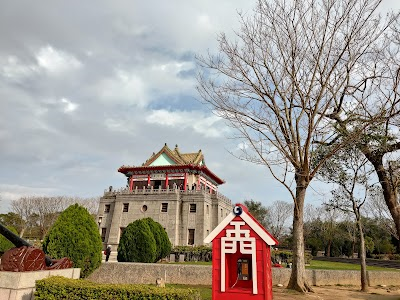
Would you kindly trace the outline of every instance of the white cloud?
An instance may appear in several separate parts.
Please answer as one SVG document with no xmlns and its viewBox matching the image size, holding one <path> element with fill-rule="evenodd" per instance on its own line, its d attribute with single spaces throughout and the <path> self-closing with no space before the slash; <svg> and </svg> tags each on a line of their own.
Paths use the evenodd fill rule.
<svg viewBox="0 0 400 300">
<path fill-rule="evenodd" d="M 249 147 L 247 143 L 243 142 L 242 142 L 237 145 L 237 149 L 242 150 L 248 149 Z"/>
<path fill-rule="evenodd" d="M 100 82 L 99 87 L 95 87 L 101 89 L 100 96 L 101 100 L 110 101 L 114 103 L 128 103 L 133 104 L 139 107 L 143 107 L 146 106 L 149 100 L 147 94 L 148 93 L 147 86 L 141 78 L 135 74 L 122 70 L 116 70 L 114 77 L 105 79 Z"/>
<path fill-rule="evenodd" d="M 34 74 L 38 72 L 37 66 L 28 64 L 24 64 L 20 61 L 18 57 L 14 56 L 8 56 L 7 60 L 4 63 L 2 68 L 1 69 L 1 73 L 6 77 L 12 80 L 19 81 L 19 80 L 27 78 Z"/>
<path fill-rule="evenodd" d="M 133 128 L 133 122 L 129 122 L 129 124 L 121 119 L 107 118 L 104 122 L 106 127 L 110 130 L 113 131 L 125 133 L 129 133 L 134 131 Z"/>
<path fill-rule="evenodd" d="M 75 103 L 74 103 L 69 100 L 65 98 L 62 98 L 61 101 L 62 102 L 64 107 L 63 111 L 66 113 L 69 113 L 75 111 L 78 107 L 79 105 Z"/>
<path fill-rule="evenodd" d="M 124 35 L 136 36 L 140 36 L 149 32 L 149 30 L 148 26 L 132 24 L 132 20 L 126 20 L 118 19 L 114 21 L 112 25 L 113 29 Z"/>
<path fill-rule="evenodd" d="M 160 110 L 154 110 L 150 112 L 146 119 L 148 123 L 177 128 L 177 129 L 181 129 L 192 128 L 193 131 L 206 137 L 214 138 L 215 137 L 221 137 L 228 129 L 224 125 L 221 119 L 214 115 L 208 116 L 198 111 L 194 111 L 190 112 L 186 111 L 173 111 L 173 112 L 162 109 Z"/>
<path fill-rule="evenodd" d="M 165 74 L 163 75 L 167 74 L 176 76 L 179 72 L 192 69 L 195 67 L 193 62 L 177 62 L 171 61 L 173 62 L 168 62 L 163 64 L 153 65 L 151 68 L 152 71 L 158 72 L 162 72 Z"/>
<path fill-rule="evenodd" d="M 78 69 L 82 66 L 82 63 L 72 55 L 60 50 L 54 49 L 52 46 L 48 45 L 43 47 L 37 52 L 36 57 L 39 66 L 51 73 L 60 73 L 71 70 Z"/>
<path fill-rule="evenodd" d="M 212 25 L 210 17 L 207 15 L 199 15 L 196 20 L 197 25 L 200 29 L 208 31 L 213 31 L 214 29 L 213 25 Z"/>
<path fill-rule="evenodd" d="M 0 196 L 2 211 L 4 211 L 4 207 L 10 206 L 12 200 L 16 200 L 22 197 L 27 196 L 44 196 L 51 195 L 57 193 L 57 190 L 53 188 L 47 188 L 33 187 L 25 186 L 14 184 L 0 184 Z"/>
</svg>

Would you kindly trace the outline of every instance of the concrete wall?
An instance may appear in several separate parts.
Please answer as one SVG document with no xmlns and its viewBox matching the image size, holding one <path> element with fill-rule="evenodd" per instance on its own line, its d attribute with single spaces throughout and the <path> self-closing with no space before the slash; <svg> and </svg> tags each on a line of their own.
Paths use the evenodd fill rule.
<svg viewBox="0 0 400 300">
<path fill-rule="evenodd" d="M 185 265 L 175 264 L 155 264 L 133 263 L 116 263 L 110 262 L 102 264 L 100 268 L 90 275 L 88 279 L 95 282 L 102 283 L 143 283 L 145 284 L 154 283 L 157 278 L 163 278 L 166 283 L 204 285 L 211 285 L 212 281 L 211 273 L 212 267 L 208 266 Z M 360 285 L 360 271 L 314 270 L 306 270 L 308 281 L 313 285 Z M 391 285 L 400 285 L 400 271 L 368 271 L 369 286 L 375 286 L 380 284 Z M 273 268 L 273 285 L 280 284 L 287 285 L 290 277 L 291 270 L 283 268 Z"/>
<path fill-rule="evenodd" d="M 0 271 L 0 300 L 29 300 L 34 299 L 35 281 L 46 278 L 52 276 L 61 276 L 69 278 L 78 279 L 80 276 L 80 268 L 69 268 L 71 269 L 52 270 L 48 270 L 25 272 L 12 272 Z"/>
<path fill-rule="evenodd" d="M 204 245 L 203 239 L 232 211 L 232 202 L 224 196 L 218 193 L 211 194 L 205 190 L 187 191 L 181 191 L 177 189 L 149 189 L 151 190 L 142 189 L 131 191 L 126 190 L 106 192 L 100 201 L 98 216 L 102 221 L 99 226 L 100 234 L 104 228 L 107 231 L 103 245 L 110 244 L 113 252 L 117 250 L 122 228 L 126 228 L 128 224 L 138 219 L 149 217 L 158 222 L 165 228 L 172 244 L 175 245 L 188 245 L 188 229 L 195 229 L 195 234 L 194 241 L 195 245 Z M 168 212 L 161 212 L 162 203 L 168 203 Z M 196 204 L 196 213 L 190 212 L 190 204 Z M 129 208 L 127 212 L 123 212 L 124 203 L 129 204 Z M 109 212 L 105 212 L 105 205 L 111 206 Z M 143 205 L 146 205 L 147 210 L 143 211 Z"/>
</svg>

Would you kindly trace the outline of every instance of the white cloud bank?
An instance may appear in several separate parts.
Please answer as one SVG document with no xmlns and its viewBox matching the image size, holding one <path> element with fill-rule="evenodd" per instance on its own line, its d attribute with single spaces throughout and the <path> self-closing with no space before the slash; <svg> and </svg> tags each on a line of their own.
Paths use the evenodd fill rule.
<svg viewBox="0 0 400 300">
<path fill-rule="evenodd" d="M 192 129 L 195 133 L 207 138 L 223 137 L 224 133 L 227 133 L 227 128 L 222 124 L 222 120 L 216 116 L 212 115 L 211 116 L 199 111 L 170 111 L 163 109 L 159 110 L 154 110 L 146 117 L 146 121 L 151 124 L 158 124 L 162 126 L 166 126 L 176 128 L 176 130 L 186 129 L 188 128 Z"/>
<path fill-rule="evenodd" d="M 82 63 L 72 55 L 67 53 L 64 51 L 58 50 L 49 45 L 40 48 L 36 55 L 37 62 L 40 67 L 52 73 L 60 73 L 68 71 L 73 70 L 79 69 L 82 65 Z"/>
</svg>

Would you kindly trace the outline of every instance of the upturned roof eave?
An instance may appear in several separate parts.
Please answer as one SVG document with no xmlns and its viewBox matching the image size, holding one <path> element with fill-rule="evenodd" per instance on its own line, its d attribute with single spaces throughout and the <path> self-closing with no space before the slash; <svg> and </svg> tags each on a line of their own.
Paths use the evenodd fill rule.
<svg viewBox="0 0 400 300">
<path fill-rule="evenodd" d="M 225 183 L 225 181 L 224 180 L 220 178 L 208 169 L 205 165 L 201 166 L 190 164 L 186 164 L 182 165 L 178 165 L 156 166 L 137 166 L 139 167 L 131 166 L 121 166 L 117 171 L 126 175 L 129 171 L 141 171 L 162 170 L 168 170 L 180 168 L 186 168 L 186 169 L 202 171 L 215 181 L 216 183 L 221 184 Z"/>
</svg>

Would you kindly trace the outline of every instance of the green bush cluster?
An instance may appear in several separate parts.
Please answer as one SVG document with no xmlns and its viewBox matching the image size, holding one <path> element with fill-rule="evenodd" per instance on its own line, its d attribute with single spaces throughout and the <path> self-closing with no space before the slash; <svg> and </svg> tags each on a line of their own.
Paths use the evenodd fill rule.
<svg viewBox="0 0 400 300">
<path fill-rule="evenodd" d="M 10 249 L 16 246 L 12 243 L 2 235 L 0 235 L 0 256 L 5 252 Z M 10 230 L 12 232 L 18 235 L 18 233 L 16 229 L 14 227 L 10 226 L 6 226 L 6 228 Z"/>
<path fill-rule="evenodd" d="M 203 246 L 194 246 L 196 247 L 188 246 L 176 246 L 172 249 L 171 254 L 175 254 L 175 260 L 178 260 L 180 254 L 184 254 L 185 256 L 185 261 L 202 261 L 207 262 L 212 260 L 212 249 L 211 247 Z"/>
<path fill-rule="evenodd" d="M 165 299 L 188 300 L 201 300 L 199 290 L 190 289 L 170 288 L 169 287 L 161 288 L 155 286 L 145 285 L 115 284 L 99 284 L 84 280 L 70 279 L 58 276 L 36 281 L 35 299 L 40 300 L 47 300 L 66 299 L 71 300 L 86 299 L 115 300 L 124 299 L 129 299 L 133 300 L 138 299 L 167 300 Z"/>
<path fill-rule="evenodd" d="M 117 260 L 120 262 L 140 262 L 151 263 L 156 262 L 162 258 L 166 257 L 171 252 L 171 244 L 167 234 L 162 226 L 157 222 L 150 218 L 146 218 L 144 219 L 140 219 L 133 222 L 128 225 L 123 232 L 119 242 Z"/>
<path fill-rule="evenodd" d="M 43 251 L 51 257 L 57 259 L 67 257 L 73 261 L 74 267 L 81 268 L 81 277 L 86 277 L 97 268 L 100 266 L 102 257 L 102 244 L 100 235 L 94 219 L 84 207 L 75 204 L 70 206 L 66 210 L 62 212 L 45 238 L 43 242 Z"/>
</svg>

